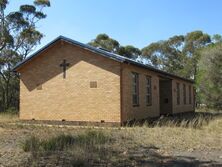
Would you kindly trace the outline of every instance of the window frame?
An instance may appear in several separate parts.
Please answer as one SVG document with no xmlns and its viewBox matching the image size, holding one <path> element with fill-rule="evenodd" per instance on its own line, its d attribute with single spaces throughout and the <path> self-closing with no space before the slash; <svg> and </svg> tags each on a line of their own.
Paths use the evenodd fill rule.
<svg viewBox="0 0 222 167">
<path fill-rule="evenodd" d="M 189 85 L 189 104 L 192 104 L 192 96 L 191 85 Z"/>
<path fill-rule="evenodd" d="M 139 106 L 139 74 L 140 73 L 132 72 L 132 103 L 133 107 L 135 107 Z M 134 99 L 136 96 L 136 103 L 133 102 L 135 102 Z"/>
<path fill-rule="evenodd" d="M 183 84 L 183 104 L 186 105 L 187 103 L 187 97 L 186 88 L 186 84 Z"/>
<path fill-rule="evenodd" d="M 146 102 L 146 106 L 151 106 L 152 104 L 152 77 L 147 75 L 146 76 L 146 93 L 145 98 Z M 149 98 L 149 102 L 148 100 Z M 151 91 L 148 91 L 149 90 Z"/>
<path fill-rule="evenodd" d="M 177 97 L 176 95 L 177 99 L 177 105 L 180 105 L 180 83 L 177 82 L 176 85 L 176 89 Z"/>
</svg>

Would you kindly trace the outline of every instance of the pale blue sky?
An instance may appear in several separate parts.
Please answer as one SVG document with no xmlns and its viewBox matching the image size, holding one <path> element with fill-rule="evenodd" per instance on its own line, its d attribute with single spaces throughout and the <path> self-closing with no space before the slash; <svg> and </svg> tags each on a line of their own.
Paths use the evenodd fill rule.
<svg viewBox="0 0 222 167">
<path fill-rule="evenodd" d="M 44 45 L 60 35 L 63 35 L 78 41 L 85 43 L 96 37 L 97 34 L 101 33 L 105 33 L 117 40 L 123 45 L 131 44 L 137 47 L 142 48 L 153 42 L 166 39 L 174 35 L 183 34 L 195 30 L 202 30 L 210 35 L 215 34 L 222 34 L 222 0 L 51 0 L 51 7 L 45 10 L 48 16 L 45 20 L 41 21 L 39 25 L 39 29 L 45 36 L 39 47 Z M 34 0 L 9 0 L 10 2 L 8 9 L 11 10 L 18 9 L 20 4 L 30 3 Z"/>
</svg>

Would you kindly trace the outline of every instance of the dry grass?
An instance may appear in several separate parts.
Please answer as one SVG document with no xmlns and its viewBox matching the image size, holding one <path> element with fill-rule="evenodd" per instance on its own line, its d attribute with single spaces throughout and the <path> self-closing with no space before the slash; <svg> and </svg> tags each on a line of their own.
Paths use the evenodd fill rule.
<svg viewBox="0 0 222 167">
<path fill-rule="evenodd" d="M 182 163 L 176 160 L 175 154 L 191 153 L 190 154 L 197 152 L 201 157 L 203 153 L 208 153 L 213 156 L 214 160 L 218 160 L 222 153 L 222 122 L 221 113 L 214 114 L 208 113 L 197 113 L 194 115 L 186 115 L 175 117 L 163 117 L 152 122 L 151 124 L 147 122 L 142 125 L 135 125 L 131 127 L 115 128 L 95 128 L 91 127 L 81 128 L 76 127 L 70 128 L 62 127 L 62 128 L 42 126 L 42 127 L 32 125 L 28 126 L 19 126 L 13 125 L 4 126 L 4 129 L 13 129 L 14 133 L 18 133 L 16 140 L 19 144 L 19 147 L 30 154 L 29 159 L 23 166 L 46 166 L 47 164 L 53 166 L 90 166 L 90 164 L 96 165 L 101 164 L 113 166 L 133 166 L 146 162 L 150 162 L 157 164 L 168 156 L 176 163 Z M 0 115 L 0 121 L 11 122 L 11 120 L 17 121 L 16 117 L 4 116 Z M 192 163 L 184 162 L 188 166 L 192 166 Z M 202 163 L 200 160 L 198 163 Z"/>
<path fill-rule="evenodd" d="M 0 123 L 4 123 L 15 122 L 19 120 L 18 118 L 18 114 L 17 113 L 3 112 L 1 113 L 0 111 Z"/>
</svg>

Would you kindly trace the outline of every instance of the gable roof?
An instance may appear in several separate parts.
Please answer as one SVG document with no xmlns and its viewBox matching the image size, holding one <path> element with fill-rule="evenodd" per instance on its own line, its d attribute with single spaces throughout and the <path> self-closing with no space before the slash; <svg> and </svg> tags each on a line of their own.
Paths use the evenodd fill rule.
<svg viewBox="0 0 222 167">
<path fill-rule="evenodd" d="M 35 57 L 36 57 L 45 50 L 56 42 L 61 40 L 69 43 L 73 45 L 78 46 L 82 48 L 98 54 L 105 57 L 122 63 L 126 63 L 130 64 L 143 68 L 159 73 L 168 77 L 173 77 L 184 80 L 189 82 L 194 83 L 194 81 L 190 79 L 188 79 L 163 71 L 153 67 L 150 65 L 145 65 L 129 58 L 123 56 L 107 51 L 106 50 L 94 47 L 87 44 L 84 44 L 79 42 L 63 36 L 60 36 L 58 37 L 43 47 L 30 56 L 19 63 L 13 68 L 13 71 L 16 71 L 25 64 L 29 62 Z"/>
</svg>

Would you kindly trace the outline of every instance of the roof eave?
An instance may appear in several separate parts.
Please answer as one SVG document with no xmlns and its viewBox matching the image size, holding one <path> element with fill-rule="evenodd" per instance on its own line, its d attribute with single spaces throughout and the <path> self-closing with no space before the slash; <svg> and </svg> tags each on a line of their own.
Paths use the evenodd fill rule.
<svg viewBox="0 0 222 167">
<path fill-rule="evenodd" d="M 60 40 L 62 40 L 66 42 L 71 43 L 73 45 L 80 46 L 82 48 L 87 50 L 101 55 L 108 58 L 115 60 L 119 62 L 123 62 L 125 60 L 121 58 L 116 57 L 118 56 L 113 56 L 113 55 L 106 52 L 98 49 L 89 45 L 84 44 L 77 41 L 75 41 L 71 39 L 67 38 L 63 36 L 60 36 L 58 37 L 40 49 L 21 62 L 16 65 L 15 66 L 12 70 L 12 71 L 17 72 L 20 68 L 21 67 L 25 64 L 27 63 L 32 59 L 44 51 L 50 46 Z"/>
</svg>

